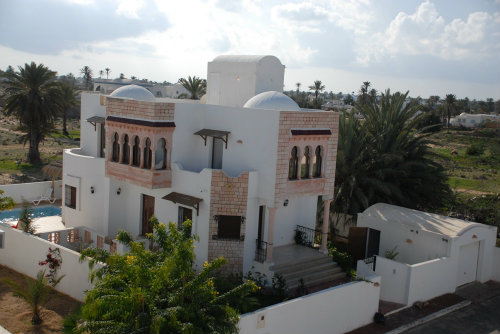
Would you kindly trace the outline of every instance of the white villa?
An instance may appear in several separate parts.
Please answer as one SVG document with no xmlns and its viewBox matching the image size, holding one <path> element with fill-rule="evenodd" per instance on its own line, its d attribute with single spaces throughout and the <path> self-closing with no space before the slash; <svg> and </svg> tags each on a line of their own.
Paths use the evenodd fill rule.
<svg viewBox="0 0 500 334">
<path fill-rule="evenodd" d="M 68 227 L 84 226 L 95 231 L 97 247 L 102 247 L 105 240 L 112 240 L 120 229 L 127 230 L 139 239 L 152 230 L 149 220 L 153 214 L 161 221 L 181 224 L 186 218 L 193 221 L 193 233 L 200 237 L 195 249 L 197 266 L 220 255 L 228 259 L 228 270 L 242 273 L 258 266 L 266 271 L 273 262 L 273 248 L 293 244 L 297 225 L 306 230 L 315 228 L 318 195 L 322 197 L 328 212 L 333 194 L 339 114 L 329 111 L 301 110 L 295 102 L 283 94 L 284 67 L 275 56 L 220 56 L 208 63 L 207 95 L 200 101 L 157 98 L 147 89 L 132 84 L 115 90 L 108 96 L 97 93 L 82 93 L 81 114 L 81 147 L 63 151 L 63 203 L 62 218 Z M 85 232 L 84 240 L 91 241 L 93 234 Z M 326 252 L 326 237 L 320 248 Z M 117 246 L 111 241 L 111 251 Z"/>
<path fill-rule="evenodd" d="M 487 114 L 472 114 L 462 113 L 457 116 L 450 119 L 450 125 L 456 127 L 463 126 L 461 127 L 472 128 L 481 126 L 488 122 L 492 122 L 495 123 L 500 124 L 500 116 Z"/>
<path fill-rule="evenodd" d="M 144 88 L 148 90 L 156 97 L 160 97 L 177 98 L 183 94 L 189 96 L 189 92 L 179 83 L 169 84 L 160 84 L 145 82 L 141 80 L 133 79 L 103 79 L 99 78 L 94 80 L 93 91 L 104 94 L 110 94 L 115 90 L 125 86 L 132 85 L 136 85 Z"/>
</svg>

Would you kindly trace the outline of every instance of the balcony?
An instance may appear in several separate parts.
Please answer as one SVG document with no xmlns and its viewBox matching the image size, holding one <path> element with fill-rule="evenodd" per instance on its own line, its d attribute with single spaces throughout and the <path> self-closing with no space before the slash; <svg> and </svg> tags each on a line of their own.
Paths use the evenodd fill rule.
<svg viewBox="0 0 500 334">
<path fill-rule="evenodd" d="M 134 184 L 147 188 L 153 189 L 162 188 L 167 188 L 171 187 L 172 179 L 172 172 L 170 169 L 160 170 L 139 168 L 135 166 L 110 161 L 106 161 L 106 176 L 117 180 Z"/>
</svg>

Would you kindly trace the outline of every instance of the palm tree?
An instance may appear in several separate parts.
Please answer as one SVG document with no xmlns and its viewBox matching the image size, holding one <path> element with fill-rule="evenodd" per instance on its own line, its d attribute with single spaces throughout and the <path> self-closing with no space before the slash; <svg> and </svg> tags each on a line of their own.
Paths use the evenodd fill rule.
<svg viewBox="0 0 500 334">
<path fill-rule="evenodd" d="M 404 94 L 387 92 L 380 97 L 380 102 L 373 101 L 364 105 L 357 104 L 352 112 L 341 117 L 339 125 L 339 141 L 338 146 L 334 206 L 335 212 L 357 214 L 378 201 L 418 209 L 432 209 L 440 206 L 451 195 L 442 167 L 430 159 L 427 136 L 431 133 L 424 133 L 427 128 L 417 129 L 416 126 L 424 114 L 418 114 L 421 106 L 414 101 L 406 103 L 408 92 Z M 365 118 L 361 123 L 354 115 L 358 112 Z"/>
<path fill-rule="evenodd" d="M 111 72 L 110 68 L 105 68 L 106 75 L 106 79 L 109 79 L 109 73 Z"/>
<path fill-rule="evenodd" d="M 318 96 L 320 92 L 322 92 L 325 88 L 325 87 L 320 80 L 316 80 L 313 85 L 309 86 L 309 90 L 314 91 L 315 95 L 315 99 L 316 101 L 318 100 Z"/>
<path fill-rule="evenodd" d="M 449 128 L 450 124 L 450 120 L 452 112 L 455 110 L 456 96 L 453 94 L 447 94 L 445 100 L 446 109 L 447 113 L 447 125 Z"/>
<path fill-rule="evenodd" d="M 37 325 L 42 323 L 42 319 L 40 315 L 41 307 L 45 305 L 50 299 L 51 284 L 49 286 L 49 279 L 45 273 L 45 269 L 38 272 L 38 273 L 35 281 L 26 279 L 28 288 L 26 289 L 19 283 L 9 279 L 1 279 L 1 281 L 10 287 L 13 291 L 14 296 L 24 299 L 29 305 L 33 313 L 32 320 L 32 324 Z M 59 283 L 62 278 L 61 276 L 52 286 L 53 288 Z"/>
<path fill-rule="evenodd" d="M 92 90 L 92 71 L 89 66 L 84 66 L 80 71 L 83 76 L 84 84 L 84 88 L 88 90 Z"/>
<path fill-rule="evenodd" d="M 99 72 L 99 78 L 101 78 L 103 76 L 104 72 L 105 71 L 101 70 Z"/>
<path fill-rule="evenodd" d="M 6 100 L 5 111 L 7 115 L 15 115 L 18 119 L 22 130 L 26 131 L 25 140 L 29 142 L 29 147 L 28 160 L 32 163 L 40 163 L 39 143 L 53 130 L 55 117 L 56 118 L 61 106 L 61 91 L 58 83 L 54 80 L 56 73 L 50 70 L 42 64 L 37 65 L 33 61 L 31 64 L 27 64 L 23 67 L 19 67 L 19 72 L 9 73 L 7 75 L 5 94 Z"/>
<path fill-rule="evenodd" d="M 188 79 L 182 78 L 177 81 L 190 93 L 191 97 L 190 98 L 194 100 L 197 100 L 206 93 L 206 80 L 195 76 L 191 77 L 192 76 L 188 76 Z"/>
<path fill-rule="evenodd" d="M 357 103 L 362 106 L 370 102 L 369 100 L 370 98 L 368 94 L 369 92 L 369 88 L 371 84 L 370 82 L 366 81 L 364 81 L 359 91 L 360 95 L 357 100 Z"/>
<path fill-rule="evenodd" d="M 298 96 L 299 95 L 301 83 L 299 82 L 297 82 L 296 85 L 297 89 L 296 90 L 296 95 Z"/>
<path fill-rule="evenodd" d="M 69 84 L 65 83 L 60 83 L 61 95 L 61 111 L 63 119 L 62 126 L 63 126 L 62 133 L 65 135 L 69 135 L 67 128 L 67 115 L 69 110 L 78 105 L 78 101 L 76 97 L 75 91 L 73 86 Z"/>
</svg>

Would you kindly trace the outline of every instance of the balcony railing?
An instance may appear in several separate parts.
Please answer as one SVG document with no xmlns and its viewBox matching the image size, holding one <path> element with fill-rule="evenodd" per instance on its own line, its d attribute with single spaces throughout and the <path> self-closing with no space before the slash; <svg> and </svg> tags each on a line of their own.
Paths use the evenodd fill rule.
<svg viewBox="0 0 500 334">
<path fill-rule="evenodd" d="M 256 261 L 262 263 L 264 263 L 267 257 L 267 251 L 268 243 L 264 241 L 257 239 L 256 240 L 255 260 Z"/>
<path fill-rule="evenodd" d="M 322 231 L 305 227 L 303 226 L 297 225 L 295 232 L 295 240 L 296 244 L 301 245 L 312 248 L 319 248 L 321 244 L 322 235 Z"/>
</svg>

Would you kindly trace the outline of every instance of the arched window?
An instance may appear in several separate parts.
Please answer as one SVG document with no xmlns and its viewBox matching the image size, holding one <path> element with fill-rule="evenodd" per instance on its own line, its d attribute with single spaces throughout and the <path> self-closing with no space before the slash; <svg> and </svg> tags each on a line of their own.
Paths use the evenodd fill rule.
<svg viewBox="0 0 500 334">
<path fill-rule="evenodd" d="M 129 164 L 130 158 L 130 152 L 129 139 L 128 135 L 125 135 L 123 144 L 122 153 L 122 163 L 125 164 Z"/>
<path fill-rule="evenodd" d="M 115 132 L 113 137 L 112 152 L 112 161 L 114 162 L 118 162 L 119 160 L 119 138 L 118 133 Z"/>
<path fill-rule="evenodd" d="M 292 147 L 291 156 L 289 163 L 289 178 L 290 180 L 294 180 L 297 179 L 298 163 L 298 150 L 296 146 Z"/>
<path fill-rule="evenodd" d="M 310 164 L 310 151 L 309 147 L 306 146 L 304 150 L 304 154 L 301 160 L 301 178 L 304 179 L 309 178 Z"/>
<path fill-rule="evenodd" d="M 134 140 L 133 153 L 132 162 L 133 166 L 135 166 L 139 167 L 140 165 L 140 141 L 138 136 L 136 136 Z"/>
<path fill-rule="evenodd" d="M 317 146 L 315 150 L 315 152 L 313 164 L 313 177 L 317 178 L 321 177 L 322 165 L 322 148 L 321 146 Z"/>
<path fill-rule="evenodd" d="M 165 139 L 162 138 L 158 140 L 156 149 L 155 154 L 155 169 L 159 170 L 162 169 L 166 169 L 167 157 L 166 143 Z"/>
<path fill-rule="evenodd" d="M 143 167 L 143 168 L 147 169 L 151 169 L 152 152 L 151 147 L 151 141 L 148 137 L 146 140 L 146 144 L 144 148 L 144 155 L 143 160 L 144 158 Z"/>
</svg>

